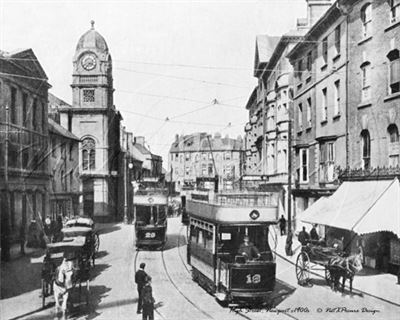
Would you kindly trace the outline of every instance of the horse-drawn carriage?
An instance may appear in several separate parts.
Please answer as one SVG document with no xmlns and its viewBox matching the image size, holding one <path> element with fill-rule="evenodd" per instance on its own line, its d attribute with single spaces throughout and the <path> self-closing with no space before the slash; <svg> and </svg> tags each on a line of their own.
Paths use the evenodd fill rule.
<svg viewBox="0 0 400 320">
<path fill-rule="evenodd" d="M 334 289 L 338 289 L 340 277 L 343 277 L 342 290 L 343 291 L 346 278 L 350 280 L 350 292 L 352 289 L 352 283 L 354 275 L 362 269 L 362 260 L 359 254 L 348 256 L 345 252 L 333 247 L 326 247 L 323 242 L 315 241 L 313 242 L 309 242 L 301 247 L 301 251 L 298 255 L 296 262 L 296 276 L 299 284 L 305 284 L 309 282 L 311 273 L 318 275 L 317 271 L 323 271 L 325 279 L 328 285 Z"/>
<path fill-rule="evenodd" d="M 42 304 L 45 308 L 45 299 L 54 294 L 57 310 L 60 295 L 63 297 L 63 304 L 62 309 L 65 313 L 68 295 L 74 287 L 79 286 L 79 301 L 81 301 L 82 286 L 83 282 L 86 286 L 86 305 L 89 301 L 90 262 L 85 251 L 85 237 L 77 236 L 79 237 L 67 238 L 61 242 L 51 243 L 47 245 L 46 253 L 44 258 L 41 275 L 42 277 Z"/>
<path fill-rule="evenodd" d="M 79 236 L 85 237 L 85 243 L 84 250 L 88 258 L 92 260 L 93 266 L 95 263 L 95 256 L 99 249 L 100 241 L 98 233 L 95 229 L 93 220 L 89 218 L 81 217 L 77 217 L 67 221 L 64 227 L 61 231 L 63 236 L 63 239 L 67 239 Z"/>
</svg>

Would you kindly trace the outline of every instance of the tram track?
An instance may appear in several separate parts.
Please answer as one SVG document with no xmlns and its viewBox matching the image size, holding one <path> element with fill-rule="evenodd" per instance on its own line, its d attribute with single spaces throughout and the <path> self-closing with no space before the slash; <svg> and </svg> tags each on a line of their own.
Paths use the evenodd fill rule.
<svg viewBox="0 0 400 320">
<path fill-rule="evenodd" d="M 211 315 L 202 309 L 200 308 L 188 297 L 182 291 L 176 284 L 173 280 L 170 274 L 166 265 L 164 254 L 164 250 L 161 250 L 161 257 L 164 270 L 165 273 L 169 281 L 181 296 L 191 305 L 202 314 L 208 318 L 210 319 L 214 319 Z"/>
</svg>

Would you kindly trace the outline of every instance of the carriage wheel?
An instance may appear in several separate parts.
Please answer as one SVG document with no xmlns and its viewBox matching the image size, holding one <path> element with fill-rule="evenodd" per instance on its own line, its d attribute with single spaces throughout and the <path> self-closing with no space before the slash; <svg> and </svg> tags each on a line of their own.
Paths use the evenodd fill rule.
<svg viewBox="0 0 400 320">
<path fill-rule="evenodd" d="M 94 251 L 97 253 L 99 249 L 100 241 L 99 236 L 96 232 L 94 235 Z"/>
<path fill-rule="evenodd" d="M 300 252 L 297 258 L 296 265 L 296 276 L 298 281 L 301 282 L 306 282 L 309 280 L 310 276 L 310 260 L 308 254 L 304 252 Z"/>
<path fill-rule="evenodd" d="M 46 282 L 43 278 L 41 281 L 42 285 L 42 306 L 44 309 L 45 305 L 46 292 L 47 290 L 46 291 L 47 284 Z"/>
<path fill-rule="evenodd" d="M 331 272 L 330 271 L 328 267 L 329 266 L 325 266 L 325 278 L 328 285 L 329 287 L 331 284 L 333 279 L 332 278 Z"/>
</svg>

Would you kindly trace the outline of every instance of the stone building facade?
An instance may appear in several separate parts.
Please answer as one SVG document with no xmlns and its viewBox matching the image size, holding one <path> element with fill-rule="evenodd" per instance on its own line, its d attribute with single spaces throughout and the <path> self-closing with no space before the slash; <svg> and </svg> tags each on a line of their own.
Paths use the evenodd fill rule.
<svg viewBox="0 0 400 320">
<path fill-rule="evenodd" d="M 49 126 L 50 146 L 51 154 L 49 154 L 49 169 L 51 177 L 50 188 L 50 210 L 49 214 L 54 221 L 58 215 L 65 217 L 71 217 L 75 215 L 79 215 L 80 178 L 79 165 L 79 138 L 60 125 L 57 121 L 59 119 L 58 112 L 59 107 L 67 107 L 68 104 L 55 96 L 49 93 L 49 116 Z"/>
<path fill-rule="evenodd" d="M 400 3 L 396 1 L 342 1 L 348 13 L 349 27 L 349 51 L 350 62 L 349 67 L 349 107 L 348 114 L 349 144 L 348 148 L 349 158 L 348 165 L 352 168 L 358 168 L 369 169 L 379 167 L 396 167 L 400 165 L 400 147 L 399 143 L 400 109 Z"/>
<path fill-rule="evenodd" d="M 31 220 L 37 220 L 39 224 L 49 211 L 49 152 L 48 145 L 49 137 L 47 115 L 48 90 L 50 86 L 46 75 L 32 49 L 12 53 L 0 52 L 0 171 L 2 255 L 7 254 L 7 243 L 18 241 L 26 239 L 27 228 Z"/>
<path fill-rule="evenodd" d="M 295 152 L 293 164 L 295 176 L 295 186 L 293 193 L 295 200 L 295 213 L 300 213 L 320 197 L 331 194 L 338 187 L 337 174 L 337 168 L 346 166 L 346 140 L 347 72 L 348 53 L 346 40 L 347 28 L 347 21 L 337 6 L 332 6 L 314 25 L 306 34 L 303 41 L 298 43 L 289 54 L 290 61 L 294 68 L 293 95 L 293 145 Z"/>
<path fill-rule="evenodd" d="M 243 141 L 241 137 L 234 139 L 228 137 L 222 138 L 220 134 L 216 133 L 212 138 L 206 133 L 202 132 L 183 136 L 176 135 L 176 139 L 172 144 L 169 153 L 169 167 L 172 172 L 172 182 L 175 182 L 175 191 L 181 191 L 184 186 L 195 186 L 197 178 L 215 178 L 217 175 L 219 182 L 219 190 L 228 190 L 232 189 L 235 182 L 239 180 L 242 175 L 243 151 Z"/>
<path fill-rule="evenodd" d="M 112 59 L 106 41 L 94 28 L 94 22 L 92 22 L 92 28 L 82 35 L 78 42 L 73 60 L 72 107 L 60 108 L 61 117 L 60 123 L 80 139 L 79 161 L 82 185 L 80 191 L 82 195 L 80 204 L 82 213 L 100 221 L 110 221 L 118 218 L 119 184 L 123 183 L 123 170 L 121 170 L 120 133 L 120 126 L 121 116 L 113 104 L 113 92 Z"/>
</svg>

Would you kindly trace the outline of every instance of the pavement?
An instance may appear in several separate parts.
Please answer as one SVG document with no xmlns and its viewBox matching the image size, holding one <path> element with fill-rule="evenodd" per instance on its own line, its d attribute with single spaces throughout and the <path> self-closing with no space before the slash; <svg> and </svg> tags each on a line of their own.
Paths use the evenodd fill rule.
<svg viewBox="0 0 400 320">
<path fill-rule="evenodd" d="M 400 307 L 400 286 L 397 282 L 397 276 L 390 274 L 381 272 L 368 268 L 364 268 L 361 272 L 356 274 L 353 283 L 353 291 L 364 295 L 368 295 L 381 300 L 384 301 L 396 304 Z M 293 243 L 292 247 L 293 251 L 293 256 L 287 256 L 285 251 L 286 235 L 282 236 L 278 235 L 278 239 L 276 249 L 276 254 L 280 256 L 283 259 L 295 265 L 298 254 L 301 250 L 301 244 L 298 242 L 296 237 L 293 238 Z M 325 277 L 322 271 L 315 271 L 316 274 L 310 276 L 313 277 L 318 277 L 318 275 L 323 278 Z"/>
</svg>

